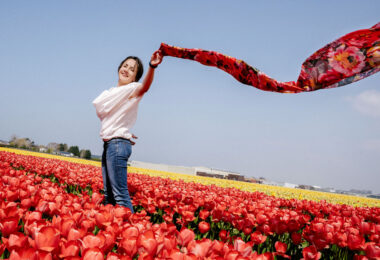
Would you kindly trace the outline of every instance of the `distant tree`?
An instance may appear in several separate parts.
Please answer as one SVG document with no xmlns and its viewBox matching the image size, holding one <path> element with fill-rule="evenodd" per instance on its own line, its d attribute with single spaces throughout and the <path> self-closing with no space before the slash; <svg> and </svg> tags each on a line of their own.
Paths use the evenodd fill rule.
<svg viewBox="0 0 380 260">
<path fill-rule="evenodd" d="M 69 153 L 73 153 L 74 155 L 79 157 L 80 156 L 79 147 L 77 146 L 71 146 L 68 151 Z"/>
<path fill-rule="evenodd" d="M 91 155 L 92 157 L 91 152 L 90 150 L 85 150 L 85 157 L 83 158 L 90 159 L 91 159 Z"/>
<path fill-rule="evenodd" d="M 11 137 L 10 141 L 8 142 L 12 143 L 11 142 L 15 143 L 15 142 L 18 138 L 14 133 Z"/>
<path fill-rule="evenodd" d="M 91 159 L 91 152 L 90 150 L 86 150 L 82 149 L 81 151 L 80 149 L 80 158 Z"/>
<path fill-rule="evenodd" d="M 14 141 L 14 147 L 18 147 L 24 149 L 31 149 L 32 141 L 28 138 L 19 138 Z"/>
<path fill-rule="evenodd" d="M 66 143 L 62 144 L 64 143 L 60 143 L 58 146 L 58 150 L 61 151 L 68 151 L 68 145 Z"/>
</svg>

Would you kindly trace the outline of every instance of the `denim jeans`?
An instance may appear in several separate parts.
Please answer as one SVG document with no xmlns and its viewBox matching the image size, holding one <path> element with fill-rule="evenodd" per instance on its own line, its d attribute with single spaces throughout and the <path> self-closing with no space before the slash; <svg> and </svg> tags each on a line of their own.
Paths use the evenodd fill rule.
<svg viewBox="0 0 380 260">
<path fill-rule="evenodd" d="M 130 208 L 133 214 L 133 209 L 128 189 L 127 182 L 127 161 L 131 154 L 132 150 L 130 141 L 126 139 L 116 138 L 111 140 L 104 143 L 104 148 L 102 158 L 102 172 L 104 189 L 105 197 L 105 204 L 116 204 Z"/>
</svg>

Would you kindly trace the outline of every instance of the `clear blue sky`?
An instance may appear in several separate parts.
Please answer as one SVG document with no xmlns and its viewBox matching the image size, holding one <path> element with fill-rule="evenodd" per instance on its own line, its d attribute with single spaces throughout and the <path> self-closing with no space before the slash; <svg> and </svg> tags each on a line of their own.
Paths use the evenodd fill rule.
<svg viewBox="0 0 380 260">
<path fill-rule="evenodd" d="M 297 79 L 302 62 L 313 52 L 339 37 L 354 30 L 370 27 L 380 21 L 380 0 L 344 1 L 193 1 L 189 2 L 169 1 L 74 1 L 3 1 L 0 5 L 0 86 L 1 90 L 0 115 L 0 139 L 7 140 L 14 134 L 20 137 L 29 137 L 38 144 L 61 142 L 91 150 L 93 154 L 102 154 L 102 143 L 99 137 L 100 122 L 91 103 L 102 91 L 115 85 L 117 81 L 117 67 L 122 59 L 129 55 L 138 55 L 147 67 L 150 56 L 162 42 L 184 47 L 215 50 L 244 60 L 277 80 L 288 81 Z M 205 166 L 239 172 L 247 176 L 264 177 L 271 180 L 344 189 L 368 189 L 380 194 L 380 73 L 342 88 L 299 94 L 281 94 L 261 91 L 240 83 L 224 72 L 195 62 L 166 57 L 157 70 L 153 85 L 141 102 L 138 119 L 132 132 L 140 138 L 133 148 L 132 160 L 188 166 Z"/>
</svg>

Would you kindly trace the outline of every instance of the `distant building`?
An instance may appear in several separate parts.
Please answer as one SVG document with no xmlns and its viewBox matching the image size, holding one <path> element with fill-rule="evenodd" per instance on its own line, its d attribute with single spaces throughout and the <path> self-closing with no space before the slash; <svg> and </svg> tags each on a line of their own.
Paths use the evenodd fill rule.
<svg viewBox="0 0 380 260">
<path fill-rule="evenodd" d="M 285 182 L 283 185 L 283 187 L 291 188 L 295 188 L 299 185 L 298 184 L 294 184 Z"/>
<path fill-rule="evenodd" d="M 315 190 L 314 186 L 301 184 L 300 186 L 299 184 L 297 188 L 301 189 L 314 190 Z"/>
<path fill-rule="evenodd" d="M 48 148 L 41 146 L 39 148 L 39 152 L 45 152 L 45 154 L 48 150 Z"/>
<path fill-rule="evenodd" d="M 0 140 L 0 146 L 8 146 L 9 144 L 10 143 L 6 141 Z"/>
<path fill-rule="evenodd" d="M 270 180 L 260 179 L 261 182 L 259 183 L 266 185 L 279 186 L 283 186 L 283 184 L 278 182 L 272 181 Z"/>
<path fill-rule="evenodd" d="M 244 181 L 252 183 L 260 183 L 258 179 L 251 177 L 246 177 Z"/>
<path fill-rule="evenodd" d="M 173 165 L 159 164 L 149 163 L 137 161 L 131 161 L 129 166 L 135 167 L 155 170 L 162 171 L 177 173 L 192 175 L 203 176 L 217 178 L 235 180 L 241 181 L 245 181 L 245 177 L 238 173 L 229 171 L 214 169 L 206 167 L 199 166 L 199 167 L 174 166 Z"/>
<path fill-rule="evenodd" d="M 336 190 L 333 188 L 328 188 L 330 187 L 326 188 L 321 188 L 320 190 L 324 192 L 335 193 L 336 193 Z"/>
<path fill-rule="evenodd" d="M 206 167 L 194 167 L 194 169 L 195 175 L 200 176 L 204 176 L 217 178 L 233 180 L 243 181 L 246 179 L 241 174 L 234 172 L 227 171 L 223 170 L 214 169 Z"/>
<path fill-rule="evenodd" d="M 49 149 L 51 149 L 51 151 L 57 151 L 58 149 L 59 144 L 57 143 L 52 142 L 48 144 L 47 147 Z"/>
<path fill-rule="evenodd" d="M 64 156 L 69 157 L 74 157 L 74 154 L 72 153 L 61 151 L 57 151 L 55 154 Z"/>
<path fill-rule="evenodd" d="M 370 190 L 364 190 L 354 189 L 350 189 L 349 192 L 357 194 L 368 195 L 372 194 L 372 191 Z"/>
</svg>

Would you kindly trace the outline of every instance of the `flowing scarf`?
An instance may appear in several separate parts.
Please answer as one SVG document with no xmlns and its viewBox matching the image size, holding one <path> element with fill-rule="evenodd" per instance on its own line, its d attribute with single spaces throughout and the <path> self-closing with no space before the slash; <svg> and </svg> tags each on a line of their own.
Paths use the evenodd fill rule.
<svg viewBox="0 0 380 260">
<path fill-rule="evenodd" d="M 368 29 L 364 29 L 352 32 L 328 44 L 314 53 L 302 64 L 301 71 L 297 81 L 281 82 L 271 78 L 262 72 L 243 61 L 214 51 L 210 51 L 199 49 L 190 49 L 177 47 L 162 43 L 160 49 L 164 56 L 169 56 L 197 61 L 204 65 L 217 67 L 232 75 L 236 79 L 244 84 L 251 85 L 261 90 L 285 93 L 297 93 L 322 89 L 339 87 L 360 80 L 373 74 L 380 70 L 380 23 Z"/>
</svg>

